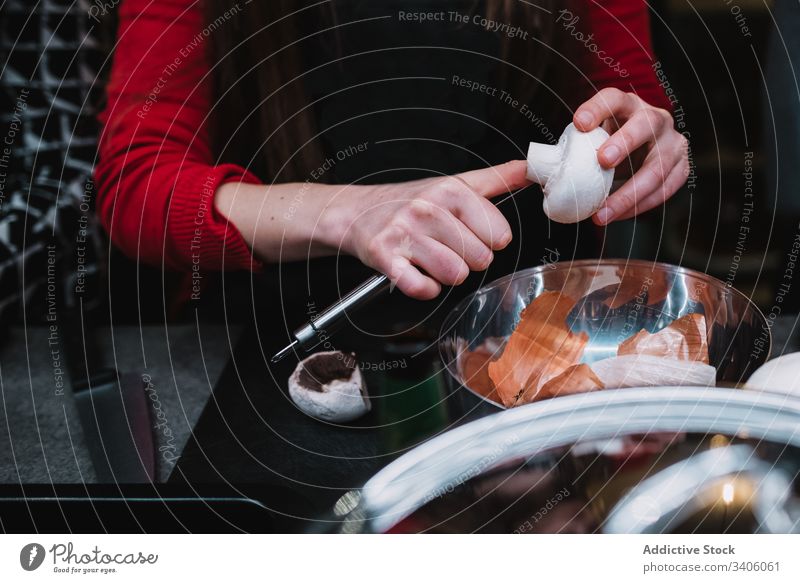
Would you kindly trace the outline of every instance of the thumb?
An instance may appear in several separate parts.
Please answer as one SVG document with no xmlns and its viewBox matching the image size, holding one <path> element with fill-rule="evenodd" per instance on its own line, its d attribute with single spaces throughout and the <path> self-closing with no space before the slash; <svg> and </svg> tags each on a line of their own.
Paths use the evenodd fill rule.
<svg viewBox="0 0 800 583">
<path fill-rule="evenodd" d="M 474 191 L 481 196 L 491 198 L 529 185 L 530 181 L 526 179 L 527 165 L 526 160 L 514 160 L 496 166 L 470 171 L 455 175 L 454 177 L 464 182 Z"/>
</svg>

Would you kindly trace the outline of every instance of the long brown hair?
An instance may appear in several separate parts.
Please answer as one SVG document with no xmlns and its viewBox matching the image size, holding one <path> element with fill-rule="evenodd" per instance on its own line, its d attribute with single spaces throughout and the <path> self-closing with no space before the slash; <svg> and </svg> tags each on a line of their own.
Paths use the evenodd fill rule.
<svg viewBox="0 0 800 583">
<path fill-rule="evenodd" d="M 255 0 L 241 10 L 239 0 L 203 0 L 206 23 L 210 28 L 223 14 L 230 17 L 209 36 L 208 58 L 212 68 L 213 96 L 210 126 L 213 149 L 218 161 L 246 165 L 264 180 L 303 180 L 313 166 L 323 158 L 319 141 L 314 139 L 315 127 L 310 108 L 302 108 L 308 102 L 301 82 L 294 78 L 303 70 L 300 55 L 295 42 L 299 36 L 296 23 L 298 17 L 324 18 L 336 24 L 335 0 L 310 4 L 306 15 L 298 0 Z M 525 24 L 545 45 L 552 40 L 553 18 L 542 18 L 542 10 L 552 6 L 552 0 L 537 0 L 535 8 L 523 0 L 486 0 L 486 17 L 496 21 Z M 528 70 L 539 79 L 547 65 L 549 51 L 539 51 L 537 43 L 529 42 L 531 53 L 515 56 L 505 35 L 500 57 Z M 525 78 L 517 94 L 528 100 L 532 99 L 537 86 Z M 255 151 L 255 146 L 263 144 L 267 136 L 271 136 L 268 147 Z"/>
</svg>

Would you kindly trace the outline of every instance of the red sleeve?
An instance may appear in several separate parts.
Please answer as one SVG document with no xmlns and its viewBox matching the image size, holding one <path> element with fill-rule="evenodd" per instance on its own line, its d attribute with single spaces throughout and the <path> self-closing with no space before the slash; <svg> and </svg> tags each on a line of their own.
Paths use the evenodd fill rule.
<svg viewBox="0 0 800 583">
<path fill-rule="evenodd" d="M 632 91 L 652 105 L 671 110 L 671 105 L 657 79 L 654 62 L 648 9 L 645 0 L 605 0 L 601 3 L 596 0 L 591 0 L 573 11 L 578 20 L 571 25 L 560 11 L 557 16 L 557 28 L 572 35 L 572 40 L 580 45 L 577 49 L 578 65 L 588 79 L 586 97 L 605 87 L 615 87 L 625 91 Z M 579 35 L 594 35 L 589 39 Z"/>
<path fill-rule="evenodd" d="M 184 271 L 195 269 L 214 270 L 251 269 L 259 267 L 241 234 L 214 208 L 213 199 L 218 186 L 229 181 L 259 183 L 258 179 L 243 168 L 231 164 L 215 165 L 206 128 L 211 83 L 205 53 L 208 38 L 205 34 L 201 6 L 199 0 L 124 0 L 119 13 L 119 29 L 107 94 L 107 106 L 99 116 L 103 126 L 99 146 L 99 159 L 95 172 L 97 188 L 97 212 L 112 240 L 128 255 L 143 262 Z"/>
</svg>

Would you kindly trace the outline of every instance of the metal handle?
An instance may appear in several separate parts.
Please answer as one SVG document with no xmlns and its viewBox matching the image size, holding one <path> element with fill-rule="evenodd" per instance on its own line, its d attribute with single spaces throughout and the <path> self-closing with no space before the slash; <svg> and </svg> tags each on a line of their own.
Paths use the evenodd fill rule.
<svg viewBox="0 0 800 583">
<path fill-rule="evenodd" d="M 297 348 L 302 347 L 309 351 L 327 339 L 329 333 L 333 332 L 341 323 L 347 311 L 358 309 L 382 293 L 390 287 L 390 281 L 387 276 L 381 274 L 372 276 L 356 288 L 344 296 L 337 302 L 327 308 L 317 315 L 308 323 L 294 331 L 294 341 L 274 356 L 271 362 L 278 362 L 285 356 Z"/>
<path fill-rule="evenodd" d="M 313 318 L 309 323 L 295 331 L 294 336 L 303 343 L 308 334 L 317 335 L 321 332 L 332 330 L 336 326 L 341 323 L 342 318 L 347 310 L 355 310 L 369 302 L 388 288 L 390 284 L 388 277 L 384 275 L 376 275 L 371 277 L 338 301 Z"/>
</svg>

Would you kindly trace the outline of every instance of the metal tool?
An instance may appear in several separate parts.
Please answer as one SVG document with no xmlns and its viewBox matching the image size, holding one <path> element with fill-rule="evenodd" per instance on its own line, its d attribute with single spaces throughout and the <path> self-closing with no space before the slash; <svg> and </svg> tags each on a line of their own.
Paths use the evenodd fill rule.
<svg viewBox="0 0 800 583">
<path fill-rule="evenodd" d="M 324 310 L 306 324 L 294 331 L 292 342 L 272 357 L 271 362 L 276 363 L 292 352 L 299 348 L 309 351 L 327 339 L 328 335 L 340 325 L 347 311 L 358 309 L 380 295 L 390 287 L 390 279 L 384 275 L 373 275 L 358 287 Z"/>
</svg>

